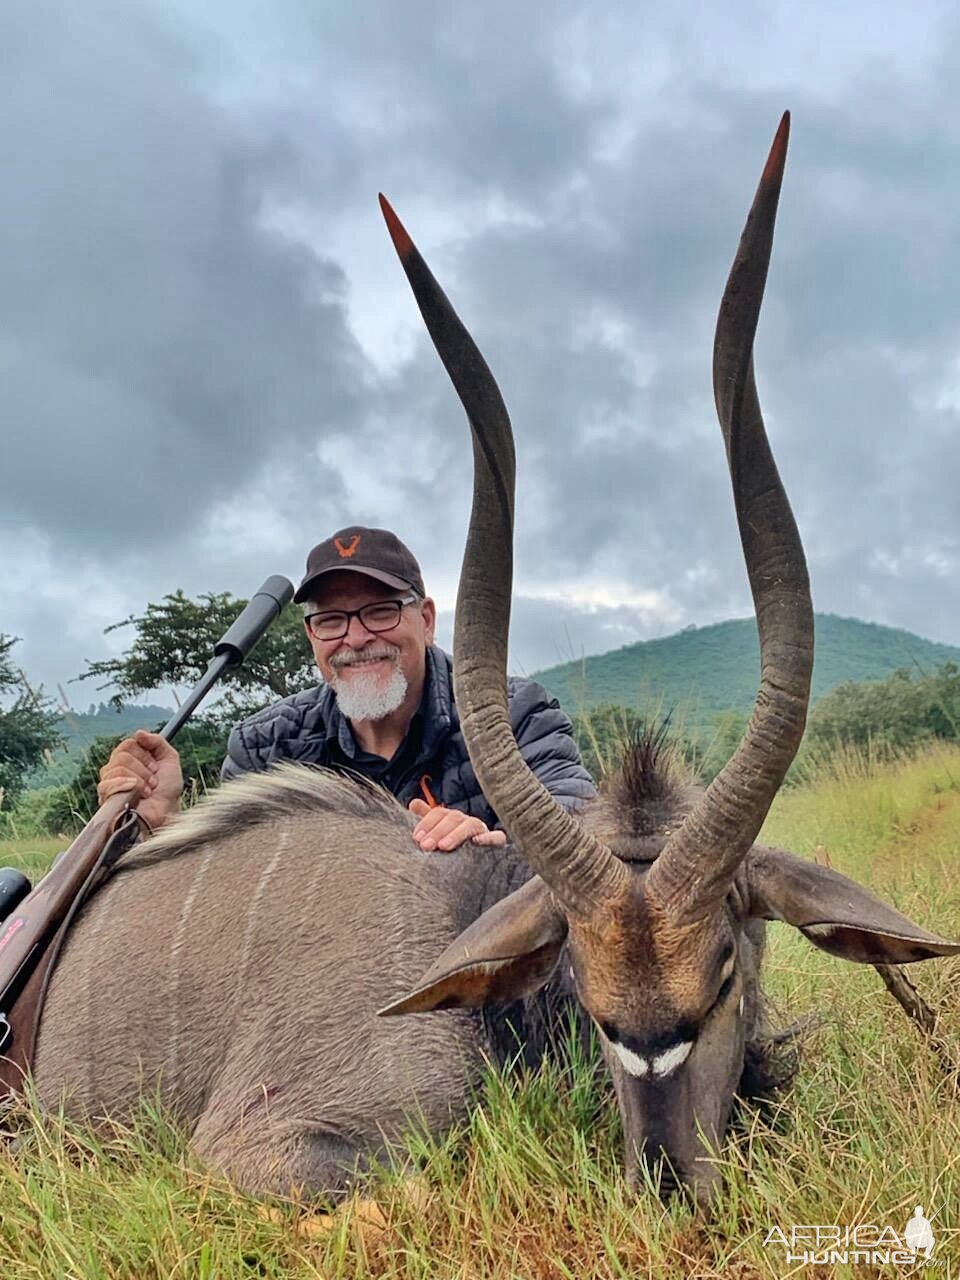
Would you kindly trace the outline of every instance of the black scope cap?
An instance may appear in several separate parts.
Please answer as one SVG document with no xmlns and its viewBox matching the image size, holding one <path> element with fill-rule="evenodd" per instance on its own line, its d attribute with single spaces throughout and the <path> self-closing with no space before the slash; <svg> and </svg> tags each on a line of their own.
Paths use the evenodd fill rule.
<svg viewBox="0 0 960 1280">
<path fill-rule="evenodd" d="M 282 575 L 275 575 L 268 578 L 251 598 L 248 604 L 213 649 L 215 656 L 230 655 L 230 666 L 243 661 L 266 630 L 294 595 L 294 585 Z"/>
</svg>

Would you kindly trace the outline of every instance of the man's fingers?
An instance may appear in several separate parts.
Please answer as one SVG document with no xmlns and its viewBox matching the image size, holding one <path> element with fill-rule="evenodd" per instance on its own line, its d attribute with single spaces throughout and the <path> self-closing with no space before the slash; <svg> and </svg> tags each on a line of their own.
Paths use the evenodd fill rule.
<svg viewBox="0 0 960 1280">
<path fill-rule="evenodd" d="M 134 773 L 146 780 L 155 774 L 158 769 L 156 762 L 148 755 L 133 754 L 129 752 L 123 752 L 112 755 L 104 768 L 104 772 L 119 769 Z"/>
<path fill-rule="evenodd" d="M 443 852 L 451 852 L 467 841 L 472 833 L 469 828 L 465 828 L 462 823 L 456 827 L 435 836 L 432 841 L 426 841 L 420 846 L 429 851 L 435 850 Z"/>
<path fill-rule="evenodd" d="M 157 770 L 125 753 L 118 757 L 112 757 L 100 771 L 100 783 L 108 782 L 117 777 L 127 778 L 132 777 L 136 779 L 144 794 L 156 784 Z"/>
<path fill-rule="evenodd" d="M 485 829 L 484 824 L 478 819 L 458 814 L 459 822 L 455 818 L 449 823 L 437 828 L 432 837 L 435 847 L 441 851 L 448 852 L 455 850 L 474 836 L 482 833 Z M 425 840 L 421 847 L 427 848 L 428 844 Z"/>
<path fill-rule="evenodd" d="M 418 825 L 423 833 L 434 833 L 443 826 L 462 819 L 464 815 L 458 811 L 450 810 L 439 806 L 429 808 L 427 813 L 422 817 Z"/>
<path fill-rule="evenodd" d="M 156 766 L 155 758 L 150 752 L 133 738 L 129 738 L 118 744 L 113 750 L 107 763 L 107 767 L 117 763 L 124 764 L 130 761 L 137 761 L 146 766 L 152 765 Z"/>
<path fill-rule="evenodd" d="M 486 830 L 472 837 L 471 842 L 476 845 L 496 847 L 497 846 L 504 846 L 508 843 L 506 832 L 499 830 Z"/>
<path fill-rule="evenodd" d="M 179 760 L 179 755 L 174 746 L 159 734 L 139 729 L 134 736 L 139 746 L 146 749 L 148 753 L 158 760 L 175 758 Z"/>
<path fill-rule="evenodd" d="M 412 833 L 414 839 L 423 851 L 434 851 L 451 852 L 470 840 L 489 834 L 485 825 L 479 818 L 472 817 L 458 810 L 448 809 L 441 806 L 430 807 L 423 800 L 413 799 L 407 807 L 420 819 Z M 496 834 L 504 838 L 489 842 L 494 844 L 507 843 L 503 832 Z"/>
<path fill-rule="evenodd" d="M 179 775 L 179 757 L 174 748 L 159 735 L 145 730 L 138 730 L 134 735 L 117 745 L 100 774 L 98 796 L 101 802 L 119 791 L 135 789 L 139 798 L 146 799 L 157 793 L 162 783 L 165 791 L 179 790 L 177 779 Z"/>
<path fill-rule="evenodd" d="M 136 797 L 142 797 L 154 788 L 155 784 L 146 783 L 134 774 L 118 772 L 100 782 L 97 789 L 98 799 L 102 805 L 108 798 L 118 793 L 131 791 L 136 793 Z"/>
<path fill-rule="evenodd" d="M 435 837 L 439 829 L 445 824 L 455 823 L 463 820 L 464 816 L 461 812 L 437 806 L 438 807 L 427 807 L 427 811 L 421 817 L 414 830 L 414 838 L 419 841 L 424 837 Z"/>
<path fill-rule="evenodd" d="M 425 817 L 419 825 L 421 829 L 419 840 L 422 848 L 429 849 L 440 847 L 453 847 L 448 845 L 444 846 L 442 842 L 470 822 L 474 823 L 473 831 L 477 830 L 476 821 L 468 818 L 461 811 L 437 809 Z"/>
<path fill-rule="evenodd" d="M 438 851 L 445 852 L 452 852 L 471 840 L 475 834 L 482 834 L 477 832 L 473 822 L 463 825 L 439 839 L 436 846 Z"/>
</svg>

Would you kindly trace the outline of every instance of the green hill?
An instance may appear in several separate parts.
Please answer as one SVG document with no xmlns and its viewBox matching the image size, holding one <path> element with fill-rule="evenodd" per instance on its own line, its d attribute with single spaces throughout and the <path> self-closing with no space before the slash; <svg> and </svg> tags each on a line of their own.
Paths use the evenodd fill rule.
<svg viewBox="0 0 960 1280">
<path fill-rule="evenodd" d="M 675 719 L 691 733 L 712 725 L 717 714 L 734 709 L 747 714 L 753 705 L 759 680 L 759 649 L 754 619 L 732 620 L 700 628 L 692 626 L 672 636 L 628 645 L 607 653 L 560 665 L 535 673 L 535 678 L 548 688 L 571 714 L 582 708 L 609 702 L 639 708 L 674 709 Z M 816 653 L 813 677 L 813 702 L 843 682 L 882 679 L 899 668 L 910 667 L 927 672 L 948 661 L 960 664 L 960 648 L 928 641 L 905 630 L 820 613 L 816 617 Z"/>
<path fill-rule="evenodd" d="M 33 772 L 28 779 L 29 788 L 35 788 L 63 784 L 71 781 L 88 746 L 98 737 L 126 735 L 140 728 L 155 730 L 172 716 L 172 709 L 151 705 L 126 705 L 120 710 L 102 702 L 98 705 L 91 704 L 87 712 L 69 711 L 64 714 L 56 726 L 64 739 L 64 746 L 55 750 L 48 765 Z"/>
</svg>

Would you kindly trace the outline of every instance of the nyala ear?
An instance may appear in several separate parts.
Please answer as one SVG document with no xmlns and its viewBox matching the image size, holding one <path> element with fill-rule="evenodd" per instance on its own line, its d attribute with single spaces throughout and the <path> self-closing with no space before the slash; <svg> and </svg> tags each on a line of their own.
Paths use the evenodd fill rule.
<svg viewBox="0 0 960 1280">
<path fill-rule="evenodd" d="M 556 965 L 567 935 L 567 924 L 546 884 L 537 876 L 521 888 L 489 909 L 463 932 L 430 969 L 412 993 L 378 1011 L 381 1017 L 451 1008 L 480 1007 L 491 1003 L 511 1001 L 533 993 L 546 983 Z"/>
<path fill-rule="evenodd" d="M 960 943 L 949 942 L 917 926 L 906 917 L 845 876 L 784 851 L 755 847 L 747 857 L 746 866 L 751 898 L 751 915 L 784 921 L 798 928 L 814 945 L 827 952 L 857 963 L 902 964 L 960 953 Z"/>
</svg>

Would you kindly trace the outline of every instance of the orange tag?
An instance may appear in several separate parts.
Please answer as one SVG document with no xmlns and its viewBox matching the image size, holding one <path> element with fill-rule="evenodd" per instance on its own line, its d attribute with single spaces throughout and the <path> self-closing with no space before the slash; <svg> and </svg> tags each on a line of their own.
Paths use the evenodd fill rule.
<svg viewBox="0 0 960 1280">
<path fill-rule="evenodd" d="M 420 778 L 420 786 L 426 802 L 430 808 L 439 807 L 439 803 L 432 793 L 428 784 L 432 781 L 431 775 L 425 774 Z"/>
</svg>

